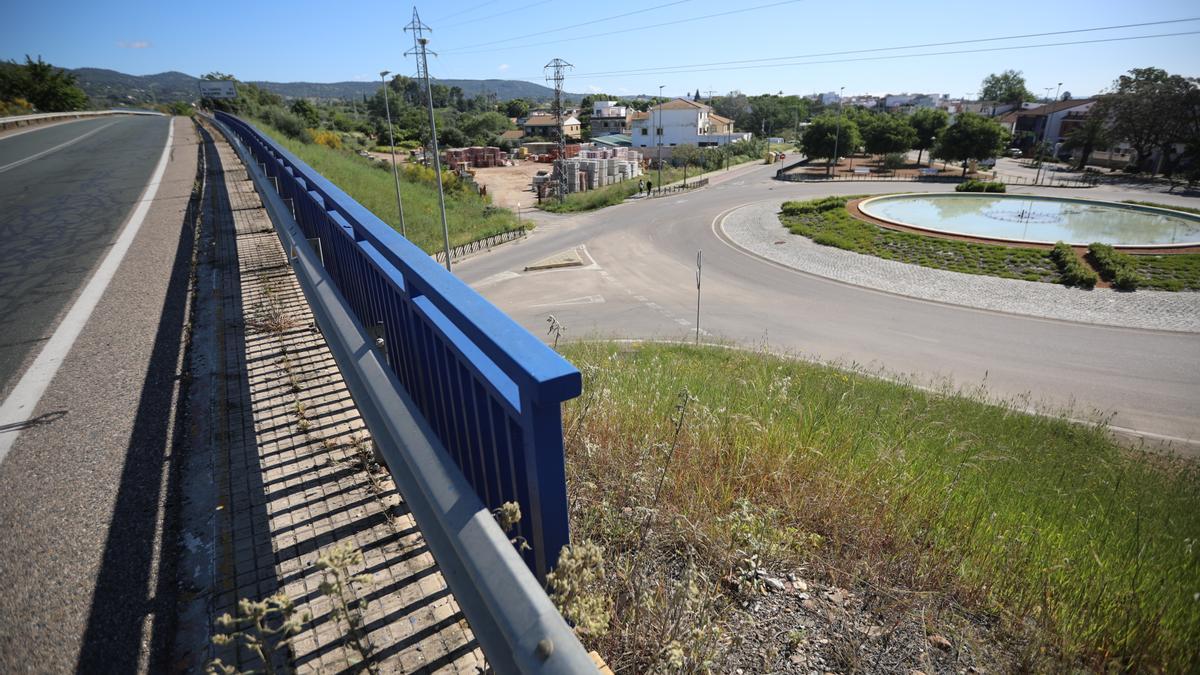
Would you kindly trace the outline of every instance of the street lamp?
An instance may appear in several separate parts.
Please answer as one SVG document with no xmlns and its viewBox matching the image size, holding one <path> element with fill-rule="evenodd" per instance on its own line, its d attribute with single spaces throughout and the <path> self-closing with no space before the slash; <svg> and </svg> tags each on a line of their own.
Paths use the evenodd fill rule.
<svg viewBox="0 0 1200 675">
<path fill-rule="evenodd" d="M 839 100 L 839 111 L 835 134 L 835 142 L 832 161 L 834 166 L 836 166 L 837 160 L 838 141 L 840 136 L 840 126 L 842 114 L 842 94 L 844 91 L 844 86 L 839 89 L 838 102 Z"/>
<path fill-rule="evenodd" d="M 657 142 L 657 148 L 656 152 L 657 156 L 658 172 L 658 185 L 661 193 L 663 187 L 662 182 L 662 168 L 661 157 L 662 135 L 661 119 L 662 107 L 662 92 L 665 86 L 660 84 L 658 99 L 659 99 L 658 108 L 658 122 L 655 130 Z"/>
<path fill-rule="evenodd" d="M 395 185 L 396 196 L 402 236 L 407 237 L 398 176 L 398 167 L 395 150 L 394 136 L 390 114 L 390 108 L 386 78 L 390 71 L 385 70 L 380 72 L 380 75 L 385 97 L 385 109 L 388 125 L 389 139 L 392 161 L 392 169 Z"/>
</svg>

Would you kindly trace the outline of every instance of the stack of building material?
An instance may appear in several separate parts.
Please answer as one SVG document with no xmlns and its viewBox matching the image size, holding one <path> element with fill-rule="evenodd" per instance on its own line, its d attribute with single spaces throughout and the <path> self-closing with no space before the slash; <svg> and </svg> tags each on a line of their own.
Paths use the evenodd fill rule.
<svg viewBox="0 0 1200 675">
<path fill-rule="evenodd" d="M 457 166 L 464 162 L 470 168 L 492 167 L 503 166 L 508 158 L 508 154 L 497 147 L 491 146 L 474 146 L 465 148 L 447 149 L 444 154 L 444 160 L 447 165 Z"/>
</svg>

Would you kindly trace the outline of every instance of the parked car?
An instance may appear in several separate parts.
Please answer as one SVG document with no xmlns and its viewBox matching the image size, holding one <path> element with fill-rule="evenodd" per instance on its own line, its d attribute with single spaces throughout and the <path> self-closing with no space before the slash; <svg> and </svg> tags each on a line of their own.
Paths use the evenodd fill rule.
<svg viewBox="0 0 1200 675">
<path fill-rule="evenodd" d="M 977 164 L 978 167 L 983 168 L 991 169 L 995 167 L 996 163 L 996 158 L 984 158 L 986 159 L 979 160 Z"/>
<path fill-rule="evenodd" d="M 1010 148 L 1007 153 L 1010 158 L 1019 158 L 1023 157 L 1023 152 L 1018 148 Z"/>
</svg>

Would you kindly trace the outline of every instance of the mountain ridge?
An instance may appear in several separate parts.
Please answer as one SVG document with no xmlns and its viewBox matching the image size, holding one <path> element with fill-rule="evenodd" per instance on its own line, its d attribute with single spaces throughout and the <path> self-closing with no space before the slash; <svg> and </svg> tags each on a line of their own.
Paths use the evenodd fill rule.
<svg viewBox="0 0 1200 675">
<path fill-rule="evenodd" d="M 198 97 L 197 82 L 201 79 L 178 71 L 169 71 L 147 75 L 132 75 L 109 69 L 95 68 L 78 68 L 67 70 L 77 77 L 79 86 L 97 103 L 124 104 L 181 101 L 195 101 Z M 381 85 L 377 82 L 348 81 L 327 83 L 298 81 L 294 82 L 248 81 L 285 98 L 344 99 L 373 95 Z M 433 82 L 447 86 L 459 86 L 466 97 L 494 94 L 499 102 L 518 98 L 539 101 L 552 99 L 554 89 L 523 80 L 487 79 L 440 79 L 434 78 Z M 564 92 L 564 98 L 578 101 L 584 95 Z"/>
</svg>

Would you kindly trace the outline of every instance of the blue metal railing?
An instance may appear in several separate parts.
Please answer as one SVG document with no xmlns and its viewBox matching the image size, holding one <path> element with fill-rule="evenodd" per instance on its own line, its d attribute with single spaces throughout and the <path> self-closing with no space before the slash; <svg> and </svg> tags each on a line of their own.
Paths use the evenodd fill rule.
<svg viewBox="0 0 1200 675">
<path fill-rule="evenodd" d="M 327 273 L 361 325 L 378 336 L 388 365 L 488 510 L 512 500 L 521 505 L 523 516 L 516 532 L 532 546 L 525 560 L 540 581 L 553 568 L 561 548 L 569 542 L 560 403 L 580 394 L 582 381 L 578 370 L 317 172 L 249 124 L 220 111 L 216 118 L 236 134 L 288 201 L 304 236 L 316 245 Z"/>
</svg>

